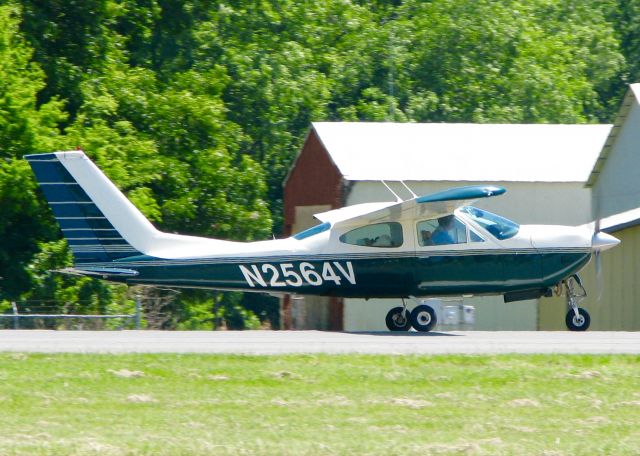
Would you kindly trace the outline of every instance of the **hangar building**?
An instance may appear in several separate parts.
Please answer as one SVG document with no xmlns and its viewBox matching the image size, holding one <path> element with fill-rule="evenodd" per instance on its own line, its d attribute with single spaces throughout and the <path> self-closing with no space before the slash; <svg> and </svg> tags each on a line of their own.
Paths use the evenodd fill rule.
<svg viewBox="0 0 640 456">
<path fill-rule="evenodd" d="M 401 182 L 409 186 L 416 194 L 422 195 L 457 186 L 490 183 L 507 187 L 506 195 L 481 201 L 477 205 L 522 223 L 581 225 L 591 221 L 591 190 L 585 186 L 607 139 L 611 140 L 611 125 L 489 124 L 319 122 L 313 124 L 284 184 L 285 234 L 291 234 L 318 224 L 312 214 L 358 203 L 396 200 L 383 181 L 405 199 L 411 196 Z M 397 300 L 371 300 L 307 297 L 293 299 L 287 296 L 283 303 L 284 328 L 308 329 L 385 330 L 384 317 L 389 309 L 398 304 Z M 539 306 L 536 300 L 504 304 L 501 297 L 465 298 L 465 302 L 476 306 L 475 329 L 491 330 L 504 329 L 537 330 L 540 326 Z M 565 309 L 560 303 L 561 315 L 559 323 L 563 325 Z"/>
<path fill-rule="evenodd" d="M 621 240 L 621 244 L 615 248 L 602 253 L 600 274 L 596 273 L 595 262 L 591 262 L 581 274 L 589 295 L 581 305 L 591 313 L 591 330 L 618 330 L 635 331 L 640 330 L 640 84 L 631 84 L 627 92 L 614 124 L 609 133 L 586 183 L 586 187 L 592 190 L 592 212 L 594 220 L 599 220 L 599 228 Z M 562 321 L 558 322 L 559 310 L 552 300 L 541 300 L 540 311 L 540 329 L 563 329 Z"/>
</svg>

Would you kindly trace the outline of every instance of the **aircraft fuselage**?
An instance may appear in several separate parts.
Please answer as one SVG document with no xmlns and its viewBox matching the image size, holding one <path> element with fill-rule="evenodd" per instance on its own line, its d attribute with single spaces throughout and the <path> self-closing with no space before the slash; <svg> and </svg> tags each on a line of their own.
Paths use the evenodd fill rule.
<svg viewBox="0 0 640 456">
<path fill-rule="evenodd" d="M 255 250 L 262 250 L 263 254 L 230 251 L 223 256 L 206 256 L 165 259 L 146 255 L 118 260 L 108 264 L 83 265 L 82 268 L 117 268 L 131 272 L 123 275 L 104 275 L 108 279 L 134 284 L 151 284 L 178 287 L 194 287 L 259 292 L 345 297 L 379 297 L 436 296 L 470 294 L 501 294 L 526 290 L 545 290 L 580 270 L 589 261 L 592 251 L 590 247 L 591 233 L 581 228 L 522 226 L 518 235 L 503 241 L 498 240 L 459 214 L 459 220 L 478 235 L 478 241 L 436 246 L 421 246 L 414 232 L 414 222 L 403 223 L 403 246 L 386 248 L 345 245 L 339 239 L 351 226 L 335 232 L 331 230 L 300 240 L 292 239 L 255 243 Z M 534 246 L 536 236 L 541 247 Z M 560 240 L 551 242 L 560 233 Z"/>
<path fill-rule="evenodd" d="M 321 259 L 310 257 L 280 259 L 254 258 L 248 261 L 184 260 L 180 261 L 143 258 L 117 265 L 137 272 L 136 277 L 109 276 L 104 278 L 135 284 L 150 284 L 180 287 L 192 287 L 259 292 L 273 292 L 342 297 L 383 297 L 436 296 L 470 294 L 501 294 L 512 291 L 549 288 L 581 269 L 590 260 L 590 253 L 550 253 L 540 253 L 408 256 L 360 258 L 333 258 Z"/>
</svg>

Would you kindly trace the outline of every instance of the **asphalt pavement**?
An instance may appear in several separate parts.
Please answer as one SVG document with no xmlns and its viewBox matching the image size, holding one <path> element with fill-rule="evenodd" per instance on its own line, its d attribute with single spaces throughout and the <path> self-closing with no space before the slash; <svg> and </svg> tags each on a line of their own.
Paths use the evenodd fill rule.
<svg viewBox="0 0 640 456">
<path fill-rule="evenodd" d="M 81 353 L 212 353 L 270 355 L 274 354 L 313 353 L 342 354 L 350 353 L 371 354 L 506 354 L 511 353 L 530 354 L 541 353 L 586 354 L 640 354 L 640 332 L 501 332 L 462 331 L 421 333 L 397 333 L 383 332 L 359 333 L 310 331 L 87 331 L 0 330 L 0 352 Z"/>
</svg>

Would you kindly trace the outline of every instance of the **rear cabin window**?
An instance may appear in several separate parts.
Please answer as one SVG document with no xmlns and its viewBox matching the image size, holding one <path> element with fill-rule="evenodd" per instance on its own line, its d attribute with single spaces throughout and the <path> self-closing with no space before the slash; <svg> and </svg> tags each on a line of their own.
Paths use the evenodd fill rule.
<svg viewBox="0 0 640 456">
<path fill-rule="evenodd" d="M 398 247 L 403 244 L 402 224 L 395 222 L 389 222 L 369 225 L 354 229 L 340 236 L 339 240 L 344 243 L 354 245 L 372 247 L 387 248 Z"/>
</svg>

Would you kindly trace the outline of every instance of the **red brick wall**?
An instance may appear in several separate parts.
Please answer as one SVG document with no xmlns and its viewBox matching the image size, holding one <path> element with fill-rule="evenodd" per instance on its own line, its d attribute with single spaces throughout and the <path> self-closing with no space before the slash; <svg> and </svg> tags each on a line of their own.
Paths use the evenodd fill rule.
<svg viewBox="0 0 640 456">
<path fill-rule="evenodd" d="M 287 237 L 292 234 L 292 227 L 295 222 L 295 208 L 299 206 L 322 205 L 329 205 L 333 208 L 338 208 L 342 206 L 342 176 L 318 138 L 314 130 L 312 129 L 304 145 L 285 184 L 284 191 L 284 233 Z M 329 329 L 338 331 L 343 329 L 343 300 L 339 298 L 330 298 L 327 303 L 329 307 Z M 291 329 L 291 300 L 290 296 L 285 296 L 282 302 L 282 323 L 283 329 Z"/>
<path fill-rule="evenodd" d="M 284 235 L 291 235 L 291 228 L 295 221 L 295 207 L 299 206 L 320 205 L 329 204 L 333 209 L 342 206 L 342 176 L 331 160 L 326 150 L 319 140 L 315 131 L 312 129 L 285 184 L 284 191 L 284 219 L 285 223 Z"/>
</svg>

